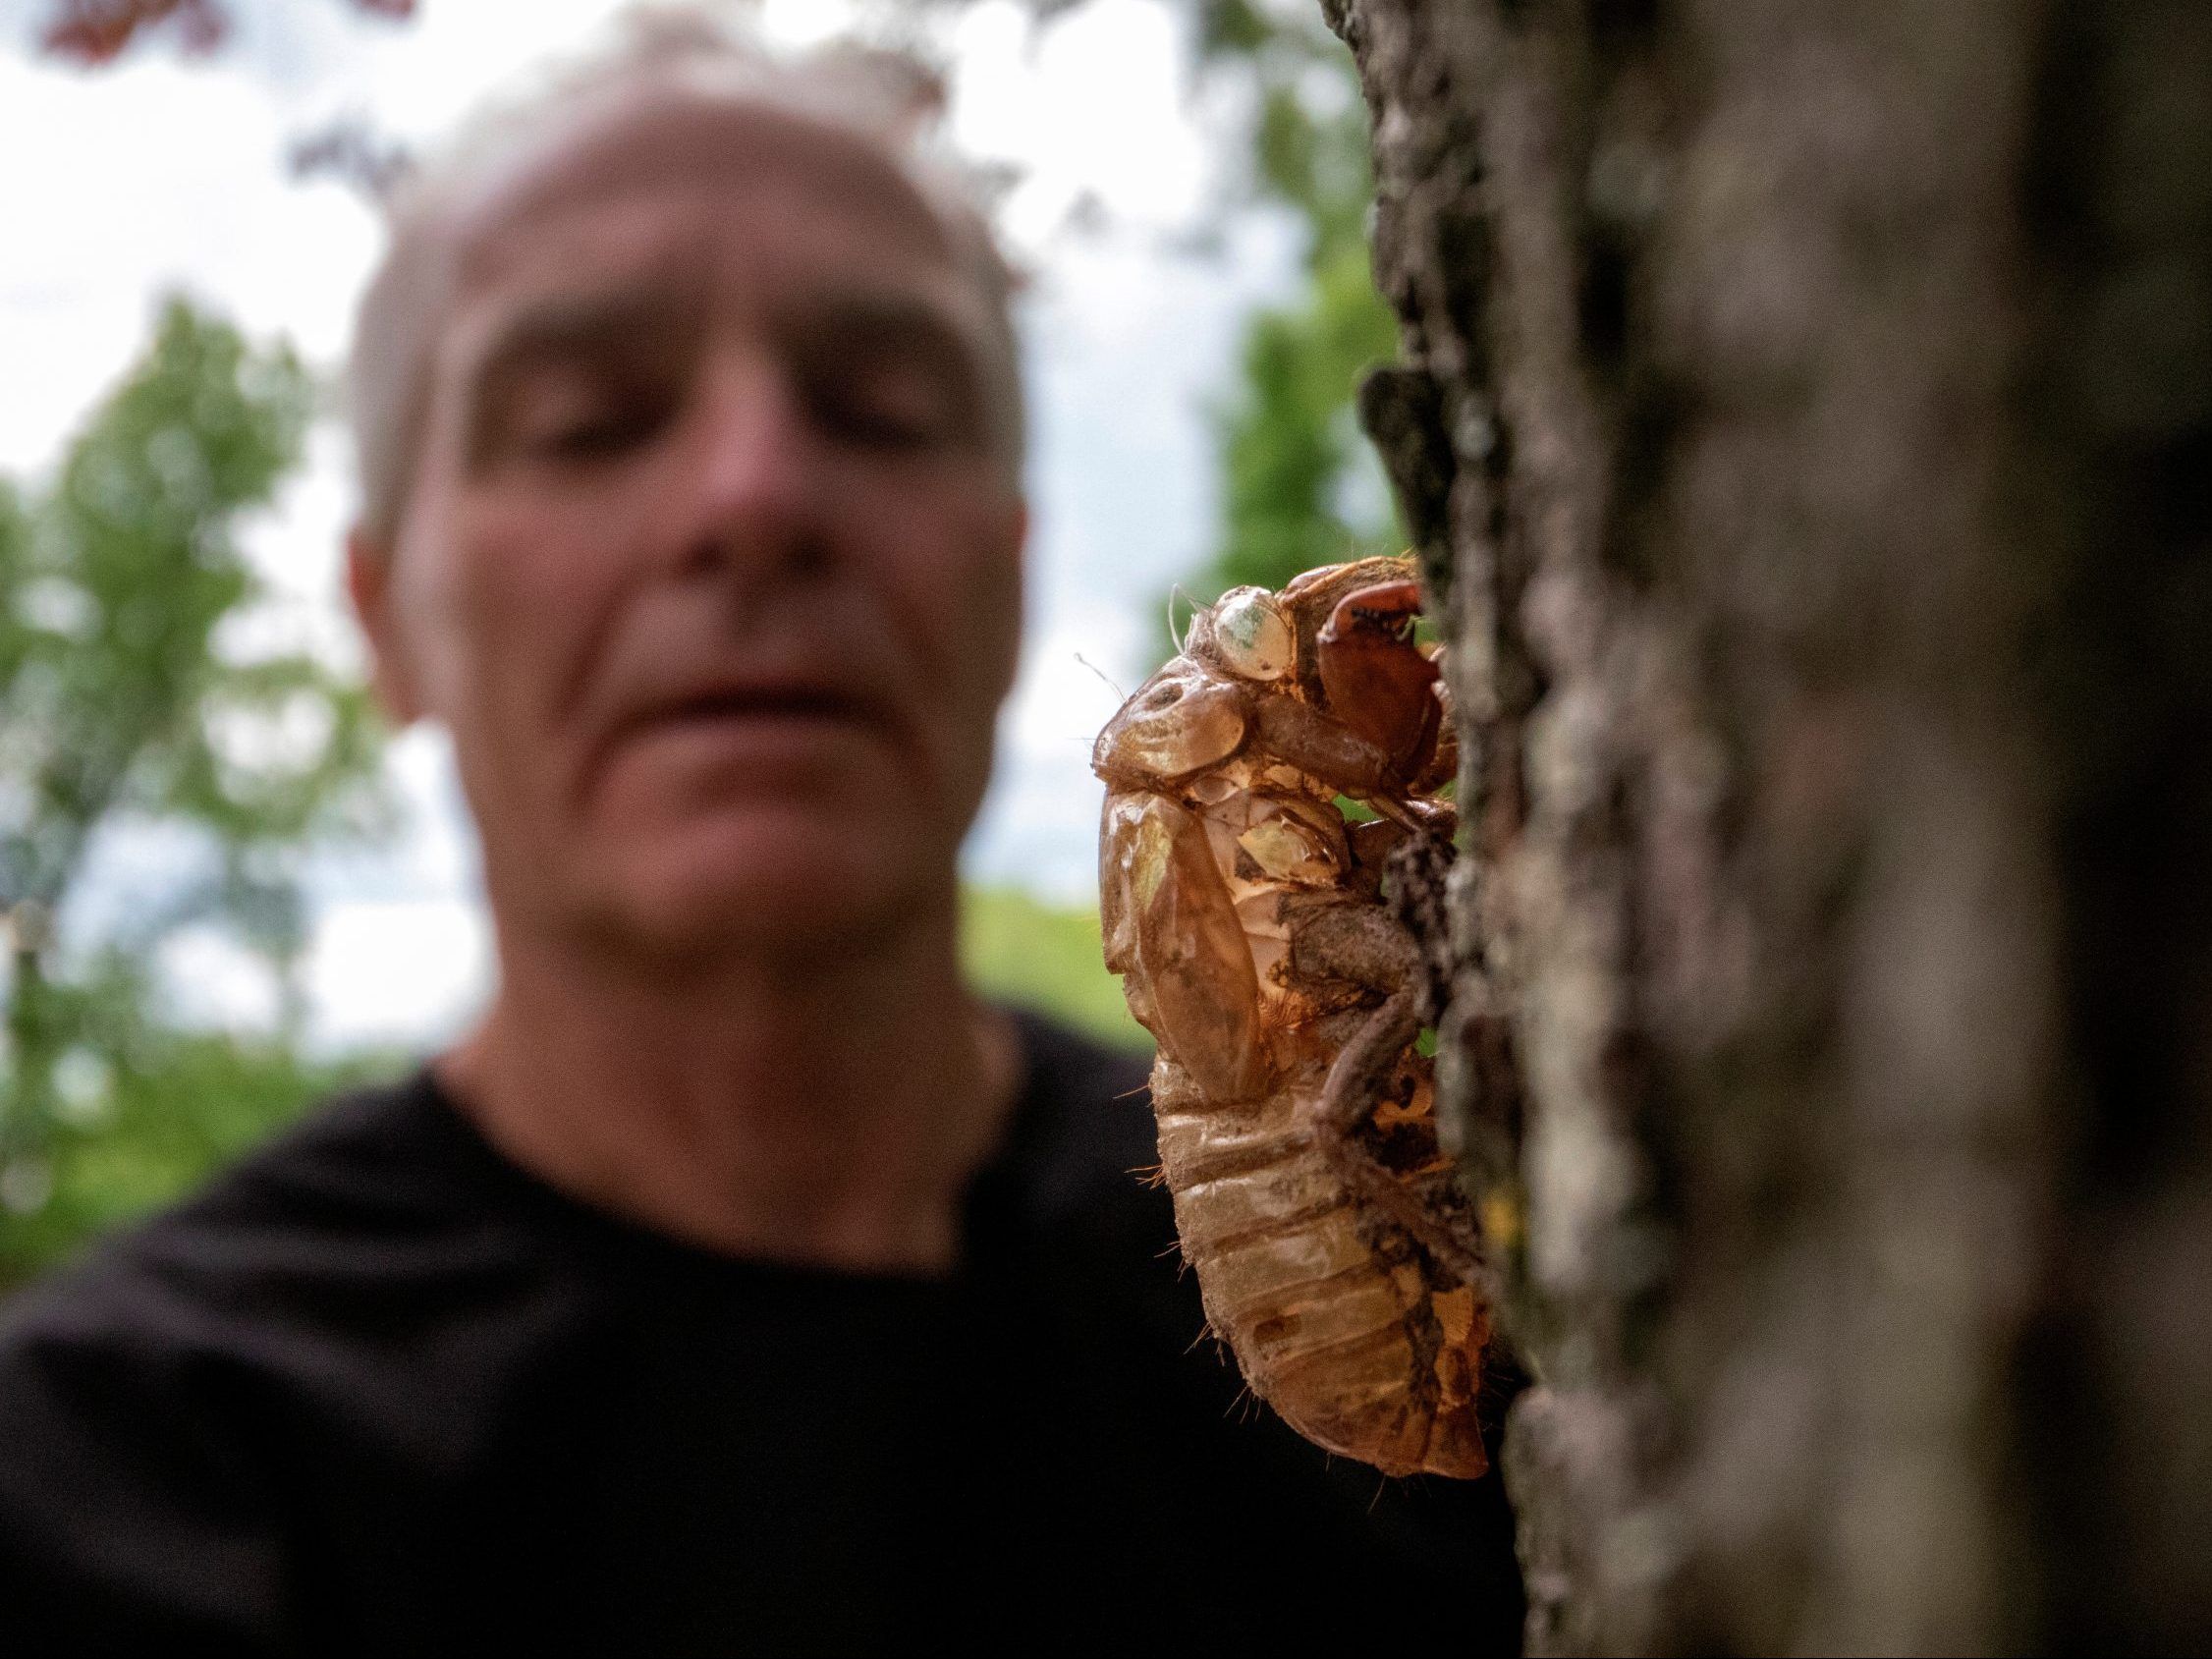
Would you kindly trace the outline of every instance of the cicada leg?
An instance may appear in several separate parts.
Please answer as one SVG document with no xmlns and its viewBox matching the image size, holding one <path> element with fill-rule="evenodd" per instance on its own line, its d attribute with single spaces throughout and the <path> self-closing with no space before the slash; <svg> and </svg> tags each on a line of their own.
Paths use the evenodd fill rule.
<svg viewBox="0 0 2212 1659">
<path fill-rule="evenodd" d="M 1425 968 L 1419 947 L 1410 933 L 1381 910 L 1346 903 L 1310 911 L 1290 941 L 1294 973 L 1343 980 L 1386 995 L 1333 1061 L 1323 1084 L 1316 1128 L 1321 1146 L 1352 1192 L 1373 1204 L 1426 1249 L 1437 1264 L 1465 1284 L 1478 1284 L 1481 1245 L 1472 1210 L 1453 1186 L 1431 1194 L 1411 1188 L 1361 1141 L 1357 1133 L 1379 1105 L 1407 1048 L 1419 1033 Z"/>
<path fill-rule="evenodd" d="M 1408 783 L 1384 750 L 1333 717 L 1291 696 L 1277 695 L 1257 701 L 1254 749 L 1289 765 L 1332 790 L 1358 800 L 1411 831 L 1434 834 L 1438 828 L 1439 803 L 1410 800 Z"/>
</svg>

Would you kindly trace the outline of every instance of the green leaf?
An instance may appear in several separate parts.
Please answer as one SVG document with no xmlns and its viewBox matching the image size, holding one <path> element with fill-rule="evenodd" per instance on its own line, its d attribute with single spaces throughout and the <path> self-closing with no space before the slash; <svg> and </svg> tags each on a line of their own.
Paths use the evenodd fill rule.
<svg viewBox="0 0 2212 1659">
<path fill-rule="evenodd" d="M 45 490 L 0 479 L 0 910 L 19 909 L 12 971 L 0 980 L 6 1019 L 0 1065 L 0 1283 L 55 1257 L 90 1232 L 173 1197 L 328 1084 L 328 1069 L 304 1065 L 279 1042 L 245 1043 L 165 1026 L 145 968 L 164 938 L 184 925 L 217 923 L 281 975 L 291 970 L 304 938 L 299 873 L 307 850 L 326 837 L 370 833 L 386 820 L 375 789 L 379 737 L 364 689 L 304 654 L 241 661 L 218 646 L 222 626 L 262 599 L 240 530 L 298 467 L 314 389 L 289 348 L 252 345 L 230 324 L 178 298 L 162 304 L 143 356 L 69 440 Z M 77 937 L 46 918 L 68 917 L 103 836 L 181 830 L 203 845 L 214 874 L 123 920 L 109 939 Z"/>
</svg>

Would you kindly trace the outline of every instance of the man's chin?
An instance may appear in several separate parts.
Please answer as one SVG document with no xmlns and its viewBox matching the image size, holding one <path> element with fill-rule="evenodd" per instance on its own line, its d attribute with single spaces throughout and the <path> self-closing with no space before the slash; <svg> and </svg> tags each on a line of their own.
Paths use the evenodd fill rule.
<svg viewBox="0 0 2212 1659">
<path fill-rule="evenodd" d="M 911 845 L 885 846 L 872 837 L 842 835 L 798 813 L 789 820 L 730 824 L 637 851 L 604 871 L 615 880 L 597 884 L 600 913 L 637 947 L 659 957 L 703 958 L 739 953 L 773 953 L 786 960 L 861 946 L 925 901 L 934 888 Z"/>
</svg>

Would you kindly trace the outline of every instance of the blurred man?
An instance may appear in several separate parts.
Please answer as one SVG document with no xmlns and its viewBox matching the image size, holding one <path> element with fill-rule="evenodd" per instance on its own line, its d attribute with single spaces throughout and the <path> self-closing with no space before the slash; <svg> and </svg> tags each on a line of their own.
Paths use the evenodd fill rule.
<svg viewBox="0 0 2212 1659">
<path fill-rule="evenodd" d="M 1173 1261 L 1170 1213 L 1131 1173 L 1153 1162 L 1137 1066 L 976 1002 L 956 968 L 956 851 L 985 789 L 995 713 L 1015 674 L 1023 531 L 1019 393 L 1005 272 L 976 214 L 906 149 L 916 83 L 854 55 L 787 70 L 701 40 L 617 59 L 476 131 L 400 205 L 390 256 L 363 305 L 355 371 L 364 505 L 349 567 L 381 695 L 396 718 L 446 724 L 480 835 L 502 978 L 482 1025 L 407 1084 L 341 1099 L 191 1204 L 121 1242 L 22 1308 L 0 1352 L 0 1608 L 18 1640 L 273 1648 L 911 1649 L 1022 1637 L 1062 1647 L 1512 1643 L 1520 1605 L 1494 1488 L 1394 1487 L 1244 1414 Z"/>
</svg>

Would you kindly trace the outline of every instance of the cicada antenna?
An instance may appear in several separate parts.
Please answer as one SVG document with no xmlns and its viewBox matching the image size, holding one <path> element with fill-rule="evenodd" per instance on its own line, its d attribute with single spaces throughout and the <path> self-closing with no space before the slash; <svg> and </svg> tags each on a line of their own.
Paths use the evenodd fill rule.
<svg viewBox="0 0 2212 1659">
<path fill-rule="evenodd" d="M 1172 584 L 1167 601 L 1167 624 L 1169 636 L 1179 655 L 1183 653 L 1188 633 L 1188 628 L 1182 636 L 1177 633 L 1175 608 L 1178 598 L 1191 606 L 1193 615 L 1202 608 L 1194 598 L 1184 589 L 1181 582 Z"/>
<path fill-rule="evenodd" d="M 1078 651 L 1074 653 L 1075 659 L 1088 669 L 1101 680 L 1120 701 L 1126 702 L 1129 698 L 1116 682 Z"/>
</svg>

